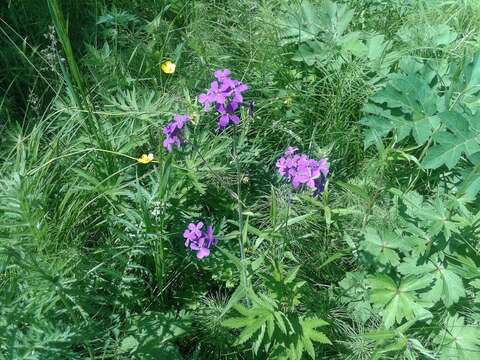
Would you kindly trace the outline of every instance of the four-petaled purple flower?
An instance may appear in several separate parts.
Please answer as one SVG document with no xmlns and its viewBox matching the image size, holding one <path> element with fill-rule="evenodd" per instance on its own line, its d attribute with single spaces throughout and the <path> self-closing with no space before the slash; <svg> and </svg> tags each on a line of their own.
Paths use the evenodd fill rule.
<svg viewBox="0 0 480 360">
<path fill-rule="evenodd" d="M 213 227 L 209 226 L 208 227 L 206 232 L 202 231 L 204 224 L 201 222 L 196 223 L 198 224 L 190 223 L 185 231 L 184 230 L 183 236 L 186 240 L 185 241 L 185 246 L 193 251 L 197 251 L 196 255 L 199 260 L 210 255 L 210 250 L 211 246 L 217 244 L 218 240 L 213 234 Z"/>
<path fill-rule="evenodd" d="M 185 125 L 190 119 L 188 115 L 180 115 L 176 114 L 171 122 L 170 122 L 163 128 L 163 133 L 166 137 L 163 142 L 163 145 L 170 153 L 174 144 L 179 148 L 180 148 L 183 141 L 181 135 L 183 129 Z"/>
<path fill-rule="evenodd" d="M 327 176 L 329 172 L 329 167 L 326 159 L 321 159 L 320 161 L 309 159 L 307 155 L 302 154 L 302 155 L 295 154 L 298 149 L 293 147 L 288 147 L 284 153 L 284 155 L 278 159 L 276 166 L 279 174 L 291 182 L 294 188 L 298 188 L 304 183 L 307 187 L 315 190 L 314 195 L 317 195 L 323 191 Z"/>
<path fill-rule="evenodd" d="M 199 95 L 199 101 L 204 107 L 205 112 L 209 111 L 212 104 L 215 105 L 216 110 L 219 115 L 218 120 L 218 128 L 222 130 L 226 128 L 230 123 L 239 124 L 240 118 L 236 112 L 243 103 L 243 97 L 242 93 L 248 90 L 248 86 L 238 80 L 230 78 L 231 71 L 227 69 L 222 70 L 215 70 L 214 75 L 217 80 L 212 82 L 209 90 L 205 93 Z"/>
</svg>

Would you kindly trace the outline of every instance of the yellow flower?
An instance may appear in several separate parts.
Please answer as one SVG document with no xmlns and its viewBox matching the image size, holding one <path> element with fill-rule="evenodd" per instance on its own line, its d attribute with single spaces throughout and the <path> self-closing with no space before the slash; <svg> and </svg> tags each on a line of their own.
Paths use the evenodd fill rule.
<svg viewBox="0 0 480 360">
<path fill-rule="evenodd" d="M 168 74 L 172 74 L 175 72 L 176 66 L 172 61 L 168 60 L 165 60 L 161 65 L 161 69 L 164 73 Z"/>
<path fill-rule="evenodd" d="M 137 159 L 138 162 L 142 164 L 147 164 L 154 160 L 154 155 L 151 153 L 147 154 L 143 154 L 140 158 Z"/>
</svg>

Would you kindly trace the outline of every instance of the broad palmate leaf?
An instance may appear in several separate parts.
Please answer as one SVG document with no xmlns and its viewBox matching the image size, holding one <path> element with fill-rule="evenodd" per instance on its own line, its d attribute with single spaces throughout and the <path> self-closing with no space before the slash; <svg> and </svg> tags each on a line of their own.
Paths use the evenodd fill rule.
<svg viewBox="0 0 480 360">
<path fill-rule="evenodd" d="M 422 265 L 416 265 L 416 260 L 412 258 L 398 266 L 398 270 L 405 275 L 431 275 L 435 282 L 431 289 L 422 296 L 434 302 L 441 300 L 447 308 L 458 302 L 460 298 L 466 295 L 461 277 L 455 273 L 443 263 L 434 259 Z"/>
<path fill-rule="evenodd" d="M 426 169 L 435 169 L 445 164 L 450 170 L 457 165 L 463 155 L 470 157 L 480 151 L 480 131 L 472 126 L 470 121 L 462 114 L 455 112 L 445 112 L 438 115 L 446 125 L 446 131 L 439 132 L 434 137 L 435 144 L 428 152 L 423 164 Z"/>
<path fill-rule="evenodd" d="M 370 296 L 370 300 L 377 306 L 383 309 L 383 321 L 386 328 L 390 328 L 395 323 L 399 323 L 404 319 L 410 320 L 430 317 L 431 313 L 424 307 L 429 307 L 431 304 L 420 299 L 416 290 L 422 290 L 428 287 L 432 282 L 432 276 L 428 275 L 418 276 L 407 276 L 400 281 L 400 285 L 397 285 L 391 277 L 383 274 L 379 274 L 368 277 L 368 282 L 371 289 Z"/>
<path fill-rule="evenodd" d="M 389 265 L 395 266 L 399 264 L 399 257 L 398 250 L 406 250 L 407 243 L 403 240 L 401 236 L 388 229 L 383 230 L 379 230 L 369 227 L 364 232 L 364 239 L 361 243 L 361 249 L 374 256 L 374 260 L 384 265 L 391 264 Z"/>
<path fill-rule="evenodd" d="M 401 74 L 394 77 L 389 81 L 385 87 L 370 98 L 370 102 L 365 105 L 363 110 L 366 114 L 360 122 L 368 127 L 365 139 L 365 146 L 368 147 L 391 132 L 396 136 L 396 140 L 400 141 L 412 134 L 417 144 L 424 144 L 433 133 L 440 125 L 440 120 L 437 115 L 438 111 L 437 103 L 439 98 L 435 91 L 431 88 L 429 84 L 420 74 L 414 73 L 410 74 Z"/>
<path fill-rule="evenodd" d="M 465 324 L 464 318 L 456 315 L 446 319 L 445 323 L 445 327 L 434 340 L 434 343 L 438 344 L 440 349 L 440 360 L 470 360 L 479 359 L 480 349 L 480 328 L 476 325 L 471 325 Z"/>
</svg>

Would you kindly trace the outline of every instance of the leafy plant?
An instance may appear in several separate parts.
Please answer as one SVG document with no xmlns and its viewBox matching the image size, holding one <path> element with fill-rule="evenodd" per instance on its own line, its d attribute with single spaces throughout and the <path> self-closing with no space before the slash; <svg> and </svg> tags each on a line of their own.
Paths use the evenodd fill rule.
<svg viewBox="0 0 480 360">
<path fill-rule="evenodd" d="M 315 5 L 308 1 L 302 1 L 300 5 L 287 8 L 284 15 L 278 23 L 280 30 L 280 42 L 282 46 L 294 44 L 298 44 L 298 48 L 291 60 L 304 62 L 308 65 L 335 63 L 341 64 L 348 61 L 353 57 L 361 59 L 373 66 L 379 68 L 386 55 L 389 46 L 383 35 L 372 35 L 358 31 L 347 32 L 355 12 L 344 5 L 326 0 L 320 5 Z"/>
<path fill-rule="evenodd" d="M 267 354 L 273 354 L 274 358 L 279 359 L 301 359 L 305 351 L 311 358 L 315 359 L 315 351 L 313 342 L 317 342 L 323 344 L 332 344 L 325 334 L 317 330 L 317 328 L 327 325 L 325 321 L 315 317 L 301 317 L 294 313 L 284 313 L 278 309 L 278 305 L 276 301 L 262 294 L 259 296 L 251 294 L 249 298 L 252 302 L 252 307 L 248 308 L 239 304 L 233 307 L 243 316 L 226 319 L 223 323 L 224 326 L 234 329 L 242 329 L 237 340 L 237 344 L 242 344 L 254 336 L 253 345 L 253 351 L 258 357 L 260 353 Z"/>
</svg>

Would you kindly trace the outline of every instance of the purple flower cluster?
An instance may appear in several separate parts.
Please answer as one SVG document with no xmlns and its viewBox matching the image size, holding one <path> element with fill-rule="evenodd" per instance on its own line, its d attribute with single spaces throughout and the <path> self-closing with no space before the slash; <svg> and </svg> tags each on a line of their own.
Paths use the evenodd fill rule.
<svg viewBox="0 0 480 360">
<path fill-rule="evenodd" d="M 185 242 L 185 246 L 198 253 L 196 255 L 199 260 L 210 255 L 210 246 L 217 244 L 218 240 L 217 238 L 213 236 L 213 228 L 209 225 L 206 232 L 202 231 L 204 225 L 201 221 L 196 224 L 192 223 L 189 224 L 187 229 L 184 231 L 183 236 L 186 240 Z"/>
<path fill-rule="evenodd" d="M 318 161 L 308 158 L 308 156 L 303 154 L 301 155 L 295 154 L 298 149 L 293 147 L 288 147 L 283 156 L 277 160 L 276 166 L 280 175 L 292 183 L 294 188 L 297 188 L 304 183 L 308 188 L 315 189 L 315 194 L 323 192 L 326 179 L 329 172 L 328 164 L 326 159 L 322 159 Z"/>
<path fill-rule="evenodd" d="M 199 94 L 199 101 L 204 107 L 205 112 L 209 112 L 211 104 L 214 104 L 216 110 L 219 115 L 218 120 L 218 128 L 222 130 L 226 128 L 230 123 L 239 124 L 240 118 L 236 112 L 243 103 L 243 98 L 242 93 L 248 90 L 248 86 L 240 81 L 230 78 L 231 71 L 227 69 L 223 70 L 216 70 L 214 73 L 216 80 L 212 82 L 209 90 L 205 93 Z"/>
<path fill-rule="evenodd" d="M 163 146 L 170 152 L 172 151 L 172 146 L 175 144 L 179 149 L 183 141 L 181 137 L 181 134 L 183 130 L 184 126 L 190 119 L 188 115 L 180 115 L 176 114 L 173 120 L 166 125 L 163 130 L 163 134 L 167 136 L 163 142 Z"/>
</svg>

